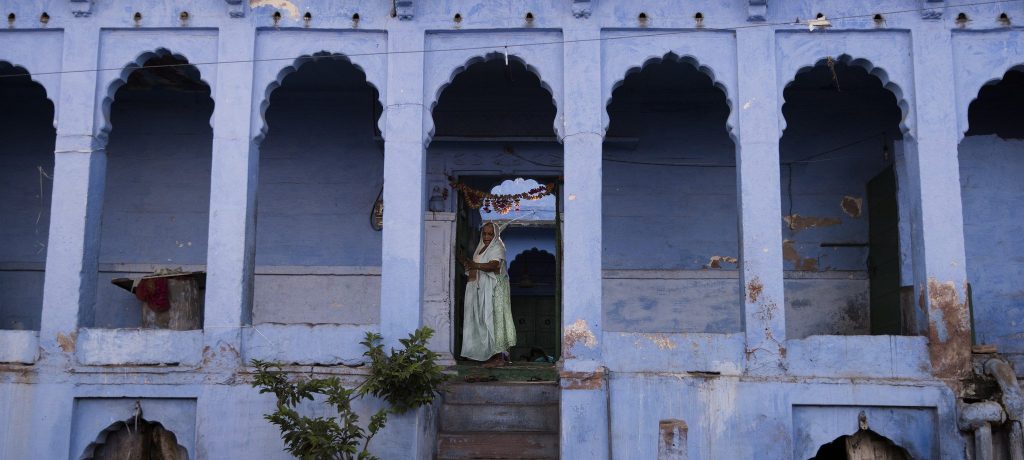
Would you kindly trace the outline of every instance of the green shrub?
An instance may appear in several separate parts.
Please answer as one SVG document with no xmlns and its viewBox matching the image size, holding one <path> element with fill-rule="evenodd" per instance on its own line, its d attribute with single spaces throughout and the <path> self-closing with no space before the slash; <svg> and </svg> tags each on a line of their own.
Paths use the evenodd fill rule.
<svg viewBox="0 0 1024 460">
<path fill-rule="evenodd" d="M 404 348 L 384 353 L 380 334 L 368 332 L 362 344 L 368 349 L 364 354 L 370 359 L 370 376 L 356 388 L 345 388 L 338 377 L 289 379 L 280 364 L 254 360 L 250 363 L 255 369 L 255 376 L 252 386 L 260 389 L 260 393 L 273 393 L 277 398 L 276 411 L 263 417 L 279 428 L 287 451 L 297 458 L 308 459 L 370 460 L 375 459 L 368 451 L 369 442 L 385 425 L 389 413 L 400 414 L 431 403 L 439 392 L 440 385 L 447 379 L 436 361 L 438 355 L 427 349 L 427 342 L 434 331 L 425 326 L 410 334 L 409 338 L 399 340 Z M 352 401 L 367 394 L 383 399 L 389 406 L 374 413 L 365 431 L 359 424 L 359 416 L 352 410 Z M 337 411 L 337 417 L 306 417 L 296 411 L 296 406 L 303 401 L 314 401 L 317 395 L 322 395 L 325 402 Z"/>
</svg>

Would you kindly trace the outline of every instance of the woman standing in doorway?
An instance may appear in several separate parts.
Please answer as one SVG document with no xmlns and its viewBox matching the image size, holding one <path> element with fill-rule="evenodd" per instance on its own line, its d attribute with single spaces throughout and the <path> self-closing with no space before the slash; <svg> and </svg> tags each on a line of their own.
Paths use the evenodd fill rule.
<svg viewBox="0 0 1024 460">
<path fill-rule="evenodd" d="M 467 259 L 460 251 L 458 255 L 459 261 L 467 271 L 468 279 L 465 298 L 463 335 L 461 356 L 478 361 L 485 361 L 484 367 L 497 367 L 505 365 L 508 349 L 516 344 L 516 334 L 511 312 L 509 280 L 506 265 L 505 247 L 500 237 L 500 226 L 492 222 L 485 222 L 481 228 L 480 240 L 471 259 Z"/>
</svg>

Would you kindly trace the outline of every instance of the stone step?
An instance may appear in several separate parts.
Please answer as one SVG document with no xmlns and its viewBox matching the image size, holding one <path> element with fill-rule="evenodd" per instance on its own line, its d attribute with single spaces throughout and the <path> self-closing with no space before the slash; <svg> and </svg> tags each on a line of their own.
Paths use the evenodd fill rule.
<svg viewBox="0 0 1024 460">
<path fill-rule="evenodd" d="M 440 433 L 438 440 L 438 460 L 471 459 L 557 459 L 559 455 L 559 438 L 557 434 L 553 433 L 519 432 L 476 432 L 474 433 Z"/>
<path fill-rule="evenodd" d="M 559 401 L 559 389 L 558 384 L 552 382 L 524 383 L 491 382 L 493 383 L 456 383 L 447 385 L 444 397 L 444 403 L 493 405 L 498 404 L 525 404 L 534 405 L 553 404 L 557 405 Z"/>
<path fill-rule="evenodd" d="M 502 432 L 513 431 L 546 432 L 557 433 L 559 428 L 559 406 L 554 404 L 536 405 L 493 405 L 471 404 L 454 404 L 446 402 L 442 405 L 440 425 L 441 431 L 450 433 L 491 431 Z"/>
</svg>

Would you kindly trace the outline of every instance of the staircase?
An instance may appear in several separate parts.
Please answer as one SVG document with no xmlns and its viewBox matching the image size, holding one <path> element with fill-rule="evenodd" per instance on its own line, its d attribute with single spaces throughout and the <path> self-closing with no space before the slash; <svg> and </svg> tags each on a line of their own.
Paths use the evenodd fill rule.
<svg viewBox="0 0 1024 460">
<path fill-rule="evenodd" d="M 465 459 L 557 459 L 559 455 L 559 388 L 556 382 L 513 382 L 461 383 L 448 384 L 441 410 L 438 443 L 437 460 Z"/>
</svg>

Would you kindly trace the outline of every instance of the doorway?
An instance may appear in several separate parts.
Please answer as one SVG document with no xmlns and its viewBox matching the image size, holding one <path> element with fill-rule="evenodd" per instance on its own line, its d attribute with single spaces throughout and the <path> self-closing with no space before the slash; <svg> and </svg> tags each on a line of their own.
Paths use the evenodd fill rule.
<svg viewBox="0 0 1024 460">
<path fill-rule="evenodd" d="M 560 358 L 561 274 L 561 217 L 557 187 L 553 195 L 534 201 L 524 200 L 518 210 L 514 209 L 504 215 L 493 209 L 474 207 L 460 194 L 457 198 L 455 250 L 471 255 L 480 239 L 480 227 L 487 221 L 495 222 L 502 226 L 501 238 L 506 248 L 506 266 L 509 276 L 512 313 L 516 328 L 516 344 L 509 352 L 513 364 L 542 363 L 553 363 Z M 558 178 L 545 176 L 520 176 L 467 175 L 456 177 L 459 182 L 480 191 L 502 195 L 524 193 L 543 184 L 555 183 Z M 454 355 L 461 362 L 464 303 L 468 277 L 459 266 L 455 271 L 455 286 L 453 315 Z"/>
</svg>

